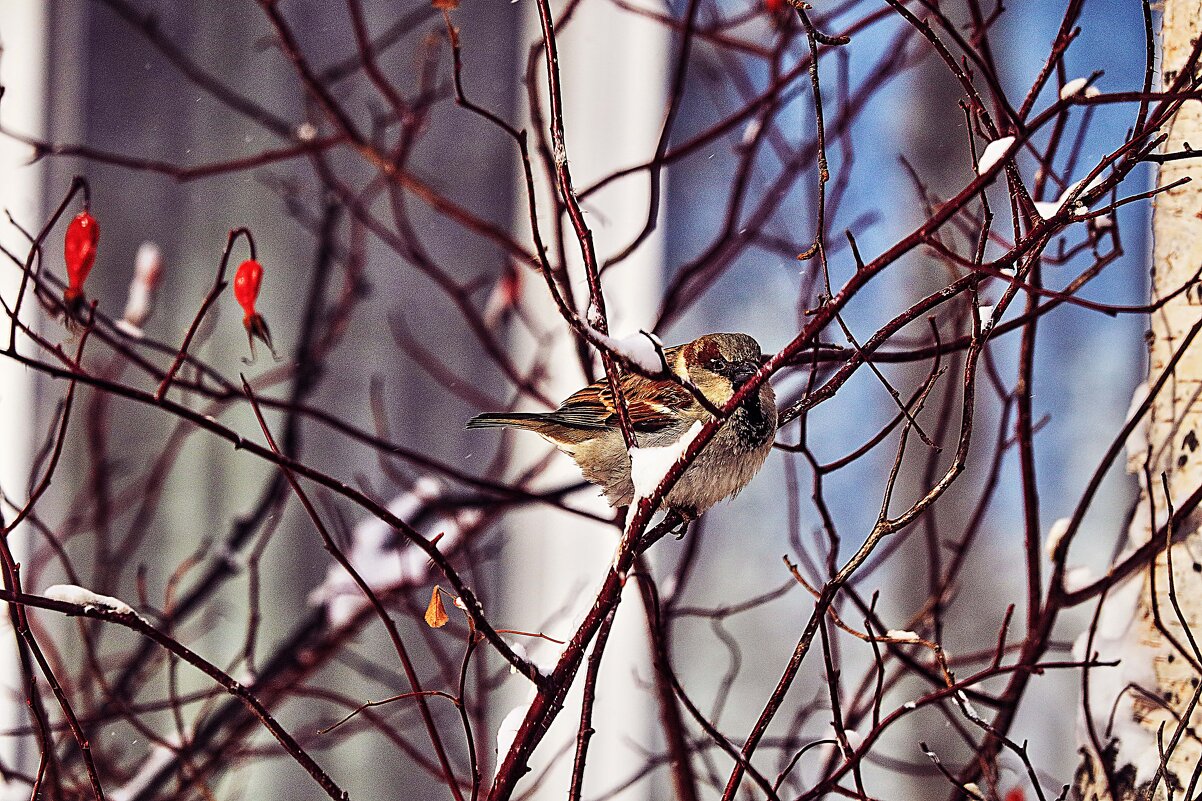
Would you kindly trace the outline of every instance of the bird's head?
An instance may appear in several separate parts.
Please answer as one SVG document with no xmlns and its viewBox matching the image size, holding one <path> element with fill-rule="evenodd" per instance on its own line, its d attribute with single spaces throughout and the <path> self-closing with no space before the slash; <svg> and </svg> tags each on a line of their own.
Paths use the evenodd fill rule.
<svg viewBox="0 0 1202 801">
<path fill-rule="evenodd" d="M 762 360 L 761 348 L 756 340 L 748 335 L 740 333 L 715 333 L 705 335 L 682 346 L 676 360 L 676 368 L 679 373 L 693 382 L 714 404 L 722 404 L 728 401 L 739 388 L 759 370 Z"/>
</svg>

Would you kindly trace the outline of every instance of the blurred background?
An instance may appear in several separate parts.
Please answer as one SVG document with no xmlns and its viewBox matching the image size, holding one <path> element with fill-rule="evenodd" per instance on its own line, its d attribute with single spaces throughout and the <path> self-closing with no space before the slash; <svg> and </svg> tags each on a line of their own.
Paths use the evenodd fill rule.
<svg viewBox="0 0 1202 801">
<path fill-rule="evenodd" d="M 152 240 L 163 250 L 164 277 L 146 337 L 177 346 L 210 284 L 230 228 L 250 227 L 266 274 L 260 304 L 284 361 L 241 365 L 246 336 L 228 296 L 211 313 L 191 352 L 232 379 L 244 371 L 266 395 L 287 398 L 298 380 L 295 369 L 307 299 L 318 284 L 329 320 L 338 298 L 353 298 L 303 402 L 364 431 L 373 431 L 467 475 L 508 482 L 537 464 L 534 488 L 574 486 L 579 474 L 540 442 L 463 429 L 474 413 L 540 402 L 517 389 L 422 261 L 460 282 L 466 303 L 484 313 L 506 274 L 520 274 L 518 312 L 487 331 L 552 401 L 585 383 L 574 341 L 549 302 L 541 278 L 491 237 L 469 230 L 410 190 L 400 200 L 372 184 L 378 169 L 346 148 L 182 181 L 152 166 L 224 163 L 297 142 L 301 126 L 332 133 L 256 4 L 139 0 L 6 0 L 0 7 L 0 122 L 5 130 L 139 161 L 42 154 L 9 137 L 0 142 L 0 197 L 17 222 L 34 231 L 52 214 L 76 173 L 87 176 L 103 240 L 88 292 L 110 316 L 121 315 L 138 246 Z M 748 331 L 773 353 L 795 336 L 822 289 L 817 263 L 795 258 L 815 236 L 814 103 L 802 71 L 766 107 L 752 104 L 808 54 L 804 34 L 763 7 L 722 0 L 628 4 L 623 0 L 585 0 L 562 7 L 561 51 L 568 158 L 603 263 L 613 331 L 650 330 L 672 345 L 713 330 Z M 310 596 L 333 565 L 311 523 L 271 466 L 152 408 L 82 388 L 51 495 L 15 536 L 28 592 L 71 578 L 46 544 L 52 531 L 86 587 L 165 610 L 226 564 L 230 574 L 171 630 L 183 643 L 252 684 L 257 667 L 241 661 L 249 626 L 257 626 L 258 667 L 329 622 Z M 651 568 L 675 610 L 669 643 L 677 676 L 704 714 L 737 745 L 751 728 L 814 603 L 781 562 L 785 554 L 818 584 L 831 548 L 811 496 L 813 477 L 803 455 L 778 450 L 744 493 L 711 511 L 681 542 L 666 540 L 651 551 Z M 827 33 L 852 29 L 851 44 L 821 58 L 833 186 L 828 215 L 832 281 L 837 286 L 856 268 L 842 231 L 847 228 L 870 260 L 928 217 L 924 199 L 953 197 L 973 176 L 957 83 L 927 45 L 881 3 L 816 3 L 813 13 Z M 424 505 L 423 531 L 457 520 L 472 531 L 464 575 L 504 627 L 566 636 L 600 582 L 616 543 L 614 527 L 538 503 L 464 522 L 464 484 L 411 460 L 389 458 L 308 417 L 295 425 L 301 459 L 387 503 L 433 477 L 451 502 Z M 404 170 L 532 251 L 523 177 L 512 138 L 455 104 L 443 12 L 424 3 L 361 3 L 381 73 L 409 100 L 431 95 L 404 153 Z M 1034 396 L 1042 528 L 1070 512 L 1124 412 L 1145 368 L 1142 316 L 1109 318 L 1069 304 L 1042 318 Z M 343 702 L 384 698 L 408 689 L 382 626 L 364 625 L 273 710 L 355 798 L 446 797 L 412 704 L 378 710 L 408 743 L 365 725 L 341 736 L 313 734 L 350 711 Z M 585 798 L 664 798 L 672 792 L 659 732 L 644 613 L 632 586 L 605 658 Z M 901 534 L 855 584 L 892 629 L 919 629 L 948 531 L 960 532 L 978 509 L 996 451 L 1002 404 L 983 390 L 971 468 L 928 521 Z M 1009 452 L 937 636 L 952 656 L 992 648 L 1015 588 L 1022 541 L 1021 484 Z M 519 127 L 546 129 L 526 94 L 540 27 L 532 0 L 466 4 L 450 13 L 461 34 L 464 85 L 471 101 Z M 360 66 L 350 14 L 341 4 L 290 0 L 279 5 L 306 57 L 364 129 L 386 142 L 399 122 Z M 874 797 L 929 797 L 947 786 L 917 747 L 922 739 L 955 766 L 970 752 L 937 706 L 891 727 L 863 768 Z M 4 361 L 0 375 L 0 482 L 13 513 L 55 415 L 64 387 Z M 1140 85 L 1144 46 L 1139 3 L 1088 1 L 1065 63 L 1068 79 L 1105 71 L 1096 85 L 1109 92 Z M 1034 681 L 1016 725 L 1051 788 L 1066 782 L 1074 766 L 1077 674 L 1065 670 Z M 882 383 L 865 369 L 806 419 L 807 444 L 822 463 L 850 453 L 897 414 Z M 989 33 L 1005 91 L 1020 101 L 1041 70 L 1064 13 L 1059 3 L 1013 2 Z M 263 733 L 231 740 L 230 769 L 211 774 L 214 798 L 307 799 L 324 795 Z M 861 342 L 903 308 L 949 282 L 948 268 L 916 249 L 859 294 L 843 318 Z M 825 477 L 823 489 L 845 559 L 875 522 L 892 445 Z M 134 781 L 157 748 L 137 726 L 113 716 L 90 726 L 115 798 L 173 797 L 170 780 L 146 796 Z M 1148 207 L 1137 203 L 1118 212 L 1124 254 L 1091 284 L 1090 297 L 1141 304 L 1146 294 Z M 454 683 L 460 645 L 421 624 L 429 582 L 397 600 L 401 630 L 429 686 Z M 815 657 L 789 695 L 771 736 L 800 743 L 832 735 L 825 671 Z M 496 728 L 530 686 L 481 658 L 480 760 L 488 779 L 495 766 Z M 86 648 L 74 624 L 41 616 L 63 666 L 100 658 L 111 679 L 137 638 L 96 627 Z M 6 634 L 0 758 L 27 775 L 37 758 Z M 1081 537 L 1100 573 L 1134 494 L 1124 476 L 1112 476 Z M 565 798 L 577 717 L 569 710 L 555 723 L 526 797 Z M 400 202 L 420 254 L 389 245 L 322 184 L 326 171 L 387 222 Z M 1079 150 L 1077 175 L 1124 141 L 1131 109 L 1098 106 Z M 139 682 L 138 701 L 211 690 L 208 680 L 155 654 Z M 146 710 L 143 726 L 177 744 L 213 720 L 220 701 L 206 696 L 172 714 Z M 258 428 L 247 404 L 185 396 L 187 404 L 256 439 Z M 943 455 L 908 460 L 897 493 L 908 499 L 922 492 Z M 593 189 L 602 178 L 653 160 L 673 93 L 679 94 L 662 171 L 638 169 Z M 849 639 L 840 658 L 848 690 L 872 665 L 872 649 Z M 881 365 L 905 397 L 926 378 L 930 363 Z M 716 748 L 698 745 L 697 771 L 721 787 L 731 763 Z M 990 346 L 991 371 L 1013 383 L 1017 333 Z M 808 789 L 832 754 L 820 749 L 801 759 L 786 788 Z M 954 390 L 923 417 L 929 431 L 959 426 Z M 452 763 L 465 765 L 456 710 L 433 704 L 437 725 L 453 736 Z M 662 182 L 653 231 L 628 258 L 622 254 L 645 226 L 652 173 Z M 363 513 L 324 497 L 321 510 L 350 532 Z M 793 370 L 776 381 L 778 396 L 793 398 L 806 388 L 809 370 Z M 565 501 L 600 518 L 611 514 L 588 486 Z M 768 777 L 783 771 L 793 752 L 782 746 L 756 757 Z M 570 262 L 580 308 L 585 291 L 570 235 L 552 260 Z M 889 687 L 891 709 L 926 690 L 911 676 Z M 544 227 L 555 229 L 544 163 L 535 161 Z M 26 317 L 55 341 L 70 341 L 62 326 L 34 307 Z M 323 213 L 338 232 L 332 259 L 319 254 Z M 98 346 L 90 366 L 117 376 L 124 366 Z M 554 658 L 554 644 L 517 638 L 536 661 Z M 23 256 L 29 243 L 6 225 L 0 243 Z M 1066 615 L 1057 639 L 1069 643 L 1086 620 Z M 678 23 L 691 13 L 704 33 L 684 43 Z M 6 263 L 0 290 L 7 302 L 21 272 Z M 73 690 L 96 704 L 106 690 L 89 680 Z M 749 107 L 761 110 L 709 136 L 715 125 Z M 1069 266 L 1047 265 L 1049 284 L 1076 273 Z M 47 245 L 46 268 L 62 275 L 57 245 Z M 1000 216 L 1009 208 L 1002 184 L 990 190 Z M 11 780 L 11 798 L 28 797 L 28 787 Z M 969 26 L 967 6 L 946 12 Z M 796 424 L 777 439 L 797 443 Z M 848 344 L 837 328 L 823 339 Z"/>
</svg>

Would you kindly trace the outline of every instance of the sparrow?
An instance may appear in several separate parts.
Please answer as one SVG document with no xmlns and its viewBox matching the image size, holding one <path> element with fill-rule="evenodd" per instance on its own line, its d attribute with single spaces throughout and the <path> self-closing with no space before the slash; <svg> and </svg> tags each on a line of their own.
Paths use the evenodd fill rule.
<svg viewBox="0 0 1202 801">
<path fill-rule="evenodd" d="M 608 380 L 602 379 L 573 393 L 554 411 L 542 413 L 485 413 L 470 419 L 466 428 L 509 427 L 533 431 L 574 459 L 587 480 L 599 486 L 612 507 L 629 505 L 634 498 L 631 465 Z M 775 393 L 766 381 L 733 411 L 663 499 L 664 506 L 687 520 L 695 519 L 717 502 L 734 496 L 756 475 L 772 448 L 777 424 Z M 669 368 L 678 376 L 693 383 L 713 406 L 722 407 L 761 367 L 761 348 L 755 339 L 743 333 L 711 333 L 685 344 L 663 350 Z M 713 417 L 688 389 L 669 380 L 657 380 L 625 372 L 618 381 L 638 447 L 664 447 L 677 442 L 697 422 L 708 423 Z"/>
</svg>

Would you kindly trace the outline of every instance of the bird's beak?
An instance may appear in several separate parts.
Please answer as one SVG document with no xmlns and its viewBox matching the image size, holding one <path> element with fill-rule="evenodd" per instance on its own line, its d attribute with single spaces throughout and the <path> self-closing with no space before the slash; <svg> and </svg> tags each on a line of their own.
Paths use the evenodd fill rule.
<svg viewBox="0 0 1202 801">
<path fill-rule="evenodd" d="M 752 363 L 741 363 L 734 366 L 728 374 L 734 388 L 738 389 L 758 372 L 758 366 Z"/>
</svg>

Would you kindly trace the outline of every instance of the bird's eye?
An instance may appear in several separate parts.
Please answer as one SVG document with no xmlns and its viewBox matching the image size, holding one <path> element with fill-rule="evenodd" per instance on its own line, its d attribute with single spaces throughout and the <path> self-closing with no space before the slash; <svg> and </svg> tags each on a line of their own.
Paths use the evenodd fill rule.
<svg viewBox="0 0 1202 801">
<path fill-rule="evenodd" d="M 725 362 L 719 358 L 713 358 L 708 360 L 706 364 L 707 369 L 715 372 L 720 370 L 725 367 Z"/>
</svg>

